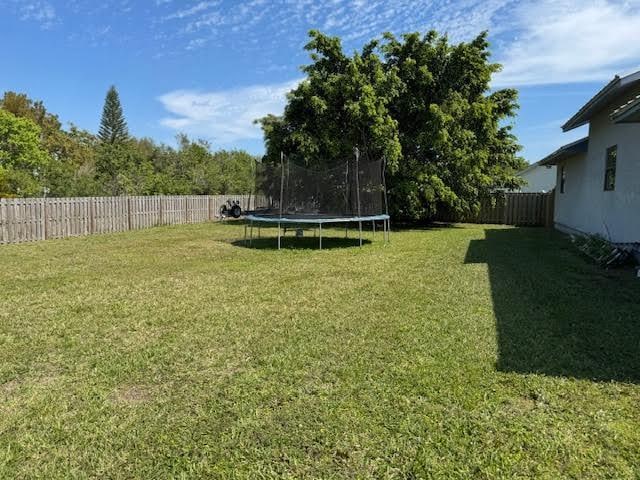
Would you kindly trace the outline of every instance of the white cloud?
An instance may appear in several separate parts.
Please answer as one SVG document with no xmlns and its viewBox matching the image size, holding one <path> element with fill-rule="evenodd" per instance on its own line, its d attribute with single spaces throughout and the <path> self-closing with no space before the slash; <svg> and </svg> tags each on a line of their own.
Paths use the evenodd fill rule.
<svg viewBox="0 0 640 480">
<path fill-rule="evenodd" d="M 616 73 L 623 73 L 640 67 L 640 0 L 617 1 L 611 0 L 594 0 L 570 1 L 547 0 L 525 5 L 515 11 L 514 26 L 521 32 L 507 47 L 500 60 L 505 69 L 496 77 L 496 85 L 517 85 L 606 81 Z"/>
<path fill-rule="evenodd" d="M 58 22 L 58 18 L 55 9 L 52 4 L 47 1 L 28 1 L 20 3 L 20 16 L 21 20 L 38 22 L 42 28 L 47 29 L 52 27 Z"/>
<path fill-rule="evenodd" d="M 165 17 L 166 20 L 176 19 L 180 19 L 192 16 L 209 9 L 219 4 L 219 1 L 202 1 L 190 7 L 185 9 L 179 10 Z"/>
<path fill-rule="evenodd" d="M 269 85 L 256 85 L 234 89 L 205 92 L 186 90 L 177 90 L 160 96 L 159 100 L 171 115 L 160 122 L 165 127 L 197 137 L 209 139 L 219 144 L 228 144 L 239 140 L 263 138 L 259 126 L 253 124 L 254 120 L 271 113 L 277 114 L 282 112 L 286 101 L 286 94 L 298 84 L 300 80 L 291 80 L 286 82 Z"/>
</svg>

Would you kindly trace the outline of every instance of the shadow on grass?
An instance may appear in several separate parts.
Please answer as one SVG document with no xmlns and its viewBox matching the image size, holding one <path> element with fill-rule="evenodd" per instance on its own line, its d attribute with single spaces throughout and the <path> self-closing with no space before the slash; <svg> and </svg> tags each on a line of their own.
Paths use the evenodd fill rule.
<svg viewBox="0 0 640 480">
<path fill-rule="evenodd" d="M 281 237 L 281 248 L 297 250 L 314 249 L 319 250 L 319 237 Z M 277 236 L 269 237 L 254 238 L 250 243 L 249 240 L 239 240 L 232 242 L 232 245 L 245 248 L 264 250 L 278 250 Z M 329 249 L 337 249 L 344 248 L 359 247 L 359 238 L 322 237 L 322 250 Z M 362 243 L 363 247 L 372 243 L 370 239 L 363 238 Z M 379 240 L 382 241 L 382 235 Z"/>
<path fill-rule="evenodd" d="M 453 229 L 464 229 L 465 227 L 460 224 L 447 222 L 431 221 L 422 223 L 397 221 L 397 222 L 392 223 L 392 228 L 398 231 L 435 231 Z"/>
<path fill-rule="evenodd" d="M 485 239 L 471 241 L 464 263 L 484 263 L 488 265 L 497 328 L 498 354 L 497 369 L 504 372 L 533 373 L 605 381 L 640 382 L 640 283 L 627 272 L 608 272 L 588 263 L 561 234 L 544 229 L 521 228 L 485 230 Z"/>
</svg>

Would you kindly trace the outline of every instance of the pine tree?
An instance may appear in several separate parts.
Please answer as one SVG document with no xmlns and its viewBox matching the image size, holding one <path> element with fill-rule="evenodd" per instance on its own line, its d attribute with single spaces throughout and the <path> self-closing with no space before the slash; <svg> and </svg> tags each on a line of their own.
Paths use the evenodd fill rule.
<svg viewBox="0 0 640 480">
<path fill-rule="evenodd" d="M 118 93 L 115 86 L 111 86 L 108 91 L 105 100 L 98 136 L 103 143 L 112 144 L 121 143 L 129 138 L 128 127 L 123 112 Z"/>
</svg>

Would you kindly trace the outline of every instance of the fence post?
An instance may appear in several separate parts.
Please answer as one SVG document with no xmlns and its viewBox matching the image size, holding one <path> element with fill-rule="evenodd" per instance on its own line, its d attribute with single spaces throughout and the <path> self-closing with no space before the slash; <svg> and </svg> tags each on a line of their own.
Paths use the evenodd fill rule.
<svg viewBox="0 0 640 480">
<path fill-rule="evenodd" d="M 131 206 L 131 199 L 128 195 L 127 197 L 127 222 L 128 230 L 130 231 L 132 228 Z"/>
<path fill-rule="evenodd" d="M 95 197 L 90 197 L 89 200 L 89 207 L 90 233 L 93 234 L 95 233 L 96 217 Z"/>
<path fill-rule="evenodd" d="M 554 213 L 555 193 L 555 189 L 553 189 L 545 195 L 545 227 L 549 228 L 553 227 L 554 219 Z"/>
<path fill-rule="evenodd" d="M 5 199 L 0 198 L 0 244 L 8 243 L 7 233 L 6 220 L 7 215 L 6 214 Z"/>
<path fill-rule="evenodd" d="M 47 206 L 48 200 L 45 196 L 42 201 L 42 233 L 43 231 L 42 237 L 45 241 L 47 238 L 47 210 L 48 212 Z"/>
</svg>

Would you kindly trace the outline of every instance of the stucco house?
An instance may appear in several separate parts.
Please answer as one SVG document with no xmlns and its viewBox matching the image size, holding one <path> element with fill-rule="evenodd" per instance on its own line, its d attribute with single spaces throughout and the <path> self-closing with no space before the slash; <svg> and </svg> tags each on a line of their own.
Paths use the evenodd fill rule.
<svg viewBox="0 0 640 480">
<path fill-rule="evenodd" d="M 640 71 L 623 77 L 617 76 L 584 105 L 578 112 L 563 125 L 562 129 L 566 132 L 585 124 L 589 125 L 589 136 L 564 146 L 539 161 L 541 165 L 557 166 L 554 219 L 555 227 L 565 232 L 599 234 L 615 243 L 626 244 L 640 244 Z"/>
<path fill-rule="evenodd" d="M 516 175 L 527 181 L 526 185 L 520 187 L 519 191 L 523 193 L 545 193 L 551 191 L 555 187 L 556 181 L 556 167 L 552 165 L 542 165 L 538 162 L 528 166 Z"/>
</svg>

